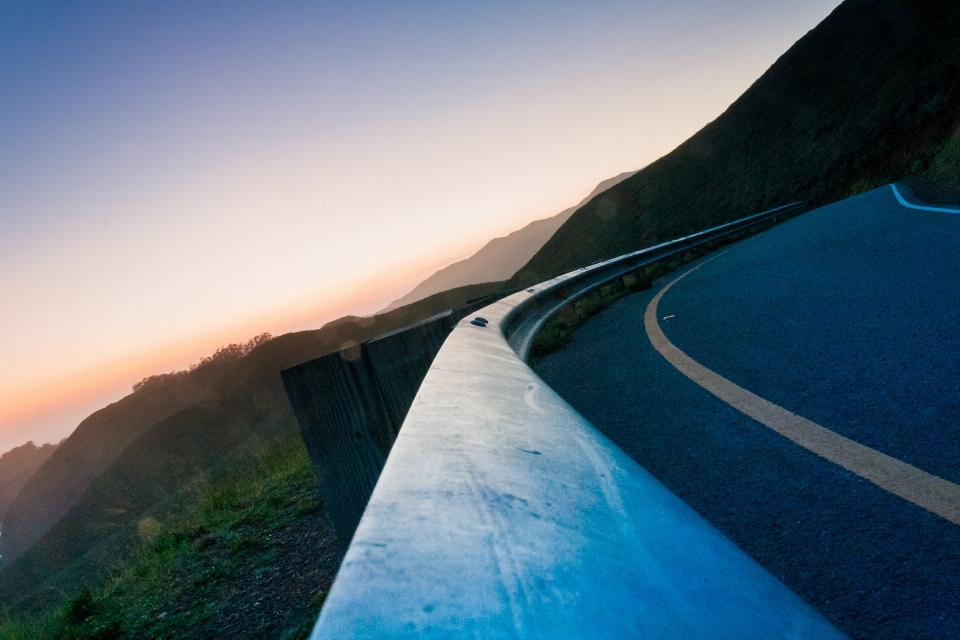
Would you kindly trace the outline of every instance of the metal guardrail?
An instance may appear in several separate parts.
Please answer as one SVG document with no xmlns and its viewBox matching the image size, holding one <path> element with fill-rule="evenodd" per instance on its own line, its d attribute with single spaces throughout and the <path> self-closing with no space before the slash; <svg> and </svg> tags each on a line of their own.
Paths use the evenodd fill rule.
<svg viewBox="0 0 960 640">
<path fill-rule="evenodd" d="M 281 377 L 318 481 L 324 504 L 342 548 L 347 549 L 407 413 L 436 355 L 458 322 L 505 293 L 486 296 L 421 321 L 284 370 Z"/>
<path fill-rule="evenodd" d="M 510 296 L 477 312 L 489 322 L 460 321 L 437 355 L 418 392 L 363 515 L 313 633 L 313 638 L 481 637 L 492 638 L 837 638 L 843 635 L 633 461 L 548 387 L 523 361 L 538 330 L 557 309 L 598 286 L 655 262 L 768 220 L 797 211 L 794 204 L 575 271 Z"/>
</svg>

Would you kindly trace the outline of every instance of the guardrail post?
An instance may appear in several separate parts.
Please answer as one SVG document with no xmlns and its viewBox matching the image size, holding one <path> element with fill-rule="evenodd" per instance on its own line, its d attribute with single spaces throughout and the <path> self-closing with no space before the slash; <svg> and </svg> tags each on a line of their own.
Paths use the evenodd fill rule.
<svg viewBox="0 0 960 640">
<path fill-rule="evenodd" d="M 346 548 L 354 533 L 395 439 L 396 430 L 388 413 L 371 367 L 359 344 L 345 350 L 322 357 L 281 372 L 284 384 L 319 482 L 324 501 L 340 543 Z"/>
<path fill-rule="evenodd" d="M 433 360 L 454 325 L 450 320 L 451 312 L 430 319 L 400 331 L 368 341 L 364 346 L 383 398 L 386 410 L 398 431 Z"/>
</svg>

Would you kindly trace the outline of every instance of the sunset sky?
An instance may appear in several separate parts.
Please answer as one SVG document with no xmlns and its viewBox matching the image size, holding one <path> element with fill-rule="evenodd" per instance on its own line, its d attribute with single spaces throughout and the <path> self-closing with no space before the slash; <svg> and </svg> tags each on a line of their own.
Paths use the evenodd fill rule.
<svg viewBox="0 0 960 640">
<path fill-rule="evenodd" d="M 401 296 L 433 271 L 532 220 L 554 214 L 582 199 L 599 181 L 653 162 L 717 116 L 787 49 L 839 4 L 839 0 L 695 0 L 608 2 L 396 2 L 92 1 L 0 0 L 0 453 L 29 440 L 53 442 L 69 434 L 86 415 L 128 393 L 131 385 L 147 375 L 184 368 L 226 343 L 317 326 L 344 314 L 369 314 Z"/>
</svg>

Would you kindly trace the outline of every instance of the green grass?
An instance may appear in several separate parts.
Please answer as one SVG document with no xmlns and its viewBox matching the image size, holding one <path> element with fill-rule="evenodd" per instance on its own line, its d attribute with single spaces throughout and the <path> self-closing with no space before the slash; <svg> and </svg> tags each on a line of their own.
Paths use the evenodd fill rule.
<svg viewBox="0 0 960 640">
<path fill-rule="evenodd" d="M 922 200 L 934 203 L 945 204 L 960 204 L 960 127 L 934 158 L 929 167 L 923 172 L 910 178 L 906 182 Z"/>
<path fill-rule="evenodd" d="M 50 611 L 12 617 L 5 612 L 0 620 L 0 639 L 14 640 L 208 637 L 224 617 L 235 613 L 237 599 L 224 594 L 243 594 L 286 554 L 293 556 L 299 551 L 275 544 L 273 539 L 305 522 L 325 519 L 315 480 L 305 449 L 299 439 L 291 439 L 260 454 L 245 457 L 207 483 L 193 487 L 181 510 L 167 515 L 153 515 L 140 519 L 137 529 L 141 545 L 124 567 L 99 584 L 84 587 Z M 325 588 L 294 605 L 294 616 L 286 615 L 280 626 L 254 613 L 247 631 L 259 637 L 303 638 L 308 635 L 326 592 Z M 263 596 L 255 590 L 248 600 Z M 253 633 L 259 623 L 263 631 Z"/>
</svg>

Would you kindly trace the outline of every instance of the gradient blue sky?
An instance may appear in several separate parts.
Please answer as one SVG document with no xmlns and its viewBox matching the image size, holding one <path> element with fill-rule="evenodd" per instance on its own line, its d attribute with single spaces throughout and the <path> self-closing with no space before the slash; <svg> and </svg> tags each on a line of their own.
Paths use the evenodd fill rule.
<svg viewBox="0 0 960 640">
<path fill-rule="evenodd" d="M 91 411 L 123 396 L 143 376 L 185 367 L 218 347 L 259 333 L 311 328 L 347 313 L 371 313 L 401 295 L 434 270 L 479 248 L 485 241 L 576 203 L 602 179 L 643 166 L 666 153 L 718 115 L 791 45 L 839 4 L 838 0 L 707 0 L 627 2 L 202 2 L 0 0 L 0 453 L 29 439 L 41 442 L 63 438 Z"/>
</svg>

